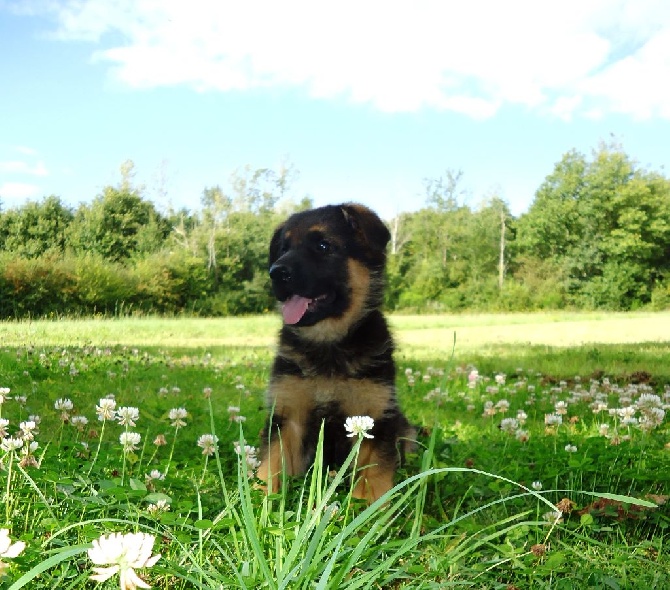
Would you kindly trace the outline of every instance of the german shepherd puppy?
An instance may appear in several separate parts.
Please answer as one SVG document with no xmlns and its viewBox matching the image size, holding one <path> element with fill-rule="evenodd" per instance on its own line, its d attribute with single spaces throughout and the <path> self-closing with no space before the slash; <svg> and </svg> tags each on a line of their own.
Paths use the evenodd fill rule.
<svg viewBox="0 0 670 590">
<path fill-rule="evenodd" d="M 376 214 L 362 205 L 344 204 L 323 207 L 294 214 L 278 227 L 270 243 L 269 268 L 273 291 L 281 306 L 283 322 L 266 400 L 269 414 L 263 434 L 262 462 L 257 474 L 272 490 L 277 491 L 283 467 L 288 475 L 303 474 L 314 460 L 320 428 L 324 423 L 324 464 L 332 467 L 343 463 L 355 440 L 347 436 L 344 425 L 348 416 L 369 416 L 374 419 L 373 438 L 363 440 L 358 459 L 359 477 L 354 489 L 354 496 L 373 502 L 391 488 L 395 471 L 406 446 L 415 433 L 398 406 L 395 393 L 394 344 L 381 310 L 387 244 L 390 238 L 389 231 Z"/>
</svg>

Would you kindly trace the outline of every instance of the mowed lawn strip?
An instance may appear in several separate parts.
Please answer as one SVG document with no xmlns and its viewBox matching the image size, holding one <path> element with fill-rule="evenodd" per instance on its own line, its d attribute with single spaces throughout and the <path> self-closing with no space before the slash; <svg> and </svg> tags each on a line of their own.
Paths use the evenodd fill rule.
<svg viewBox="0 0 670 590">
<path fill-rule="evenodd" d="M 476 351 L 491 345 L 512 344 L 568 347 L 591 343 L 617 344 L 670 341 L 670 312 L 593 313 L 553 312 L 555 313 L 432 315 L 391 315 L 389 319 L 402 353 L 424 357 L 434 357 L 452 353 L 455 339 L 457 354 Z M 38 320 L 0 323 L 0 343 L 5 346 L 42 345 L 78 346 L 90 344 L 96 345 L 159 346 L 182 348 L 196 348 L 222 346 L 239 347 L 272 347 L 281 321 L 274 313 L 260 316 L 217 318 L 159 318 L 151 317 L 108 319 L 74 319 Z"/>
</svg>

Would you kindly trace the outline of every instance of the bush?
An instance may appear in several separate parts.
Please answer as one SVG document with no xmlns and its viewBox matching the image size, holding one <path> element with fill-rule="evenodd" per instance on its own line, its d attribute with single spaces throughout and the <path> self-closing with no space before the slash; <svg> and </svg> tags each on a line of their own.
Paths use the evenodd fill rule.
<svg viewBox="0 0 670 590">
<path fill-rule="evenodd" d="M 73 258 L 76 277 L 76 294 L 80 304 L 81 311 L 85 313 L 96 313 L 111 314 L 118 313 L 120 309 L 132 302 L 138 286 L 130 274 L 122 265 L 105 260 L 100 254 L 86 254 Z"/>
<path fill-rule="evenodd" d="M 50 256 L 32 259 L 12 258 L 8 253 L 0 257 L 0 317 L 4 318 L 41 317 L 57 315 L 70 308 L 76 307 L 76 299 L 77 283 L 74 270 L 69 262 Z"/>
<path fill-rule="evenodd" d="M 655 285 L 652 291 L 651 295 L 650 308 L 655 311 L 670 310 L 670 279 L 666 279 L 666 280 Z"/>
</svg>

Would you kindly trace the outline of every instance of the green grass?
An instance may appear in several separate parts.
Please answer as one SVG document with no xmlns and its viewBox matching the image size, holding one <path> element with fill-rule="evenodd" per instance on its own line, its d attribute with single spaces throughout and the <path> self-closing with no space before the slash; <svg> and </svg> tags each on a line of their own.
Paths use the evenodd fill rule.
<svg viewBox="0 0 670 590">
<path fill-rule="evenodd" d="M 668 504 L 657 506 L 670 488 L 670 432 L 666 420 L 647 433 L 590 406 L 598 399 L 614 409 L 652 392 L 662 397 L 670 383 L 670 344 L 650 332 L 649 326 L 667 327 L 669 314 L 528 314 L 507 316 L 395 316 L 392 321 L 398 342 L 398 389 L 401 403 L 410 420 L 422 428 L 418 448 L 398 477 L 398 488 L 372 508 L 350 499 L 351 473 L 344 469 L 333 475 L 319 464 L 305 477 L 287 481 L 280 494 L 269 497 L 254 489 L 232 444 L 242 436 L 255 447 L 264 418 L 262 404 L 278 321 L 274 316 L 220 320 L 162 319 L 79 320 L 6 323 L 0 324 L 0 387 L 11 387 L 10 397 L 0 407 L 12 436 L 29 415 L 41 415 L 35 456 L 41 467 L 22 467 L 5 452 L 0 473 L 2 526 L 28 545 L 22 555 L 11 560 L 0 587 L 91 588 L 87 546 L 102 533 L 140 531 L 154 534 L 161 558 L 153 568 L 137 571 L 156 588 L 448 588 L 669 588 Z M 142 435 L 138 450 L 124 455 L 118 439 L 125 427 L 96 420 L 95 404 L 111 393 L 120 406 L 137 406 L 141 414 L 133 430 Z M 526 413 L 527 442 L 500 430 L 502 419 L 516 416 L 520 409 Z M 53 406 L 62 397 L 73 401 L 72 415 L 86 416 L 90 422 L 79 430 Z M 561 523 L 551 527 L 543 516 L 564 498 L 573 503 Z M 214 432 L 219 438 L 217 454 L 206 458 L 196 443 L 201 434 Z M 569 402 L 561 426 L 547 429 L 544 416 L 563 400 Z M 171 427 L 168 411 L 179 406 L 188 409 L 187 425 Z M 147 507 L 161 499 L 169 502 L 170 510 L 151 514 Z M 239 406 L 243 425 L 230 420 L 229 406 Z M 145 480 L 153 469 L 168 473 L 164 480 Z M 592 331 L 569 335 L 574 326 L 592 326 Z M 468 376 L 474 366 L 480 376 L 470 388 Z M 608 438 L 599 431 L 602 422 L 611 425 Z M 157 447 L 153 441 L 162 433 L 167 444 Z M 545 338 L 531 345 L 530 333 Z M 535 481 L 543 483 L 541 492 L 531 489 Z M 494 382 L 503 373 L 504 385 Z M 488 406 L 499 409 L 486 416 Z"/>
</svg>

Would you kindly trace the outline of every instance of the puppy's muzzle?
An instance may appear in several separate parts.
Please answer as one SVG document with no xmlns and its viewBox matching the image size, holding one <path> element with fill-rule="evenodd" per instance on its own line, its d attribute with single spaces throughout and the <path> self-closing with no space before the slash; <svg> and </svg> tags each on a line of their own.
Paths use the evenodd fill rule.
<svg viewBox="0 0 670 590">
<path fill-rule="evenodd" d="M 291 269 L 287 265 L 275 263 L 271 266 L 269 270 L 269 274 L 273 282 L 280 283 L 287 283 L 291 280 L 292 276 Z"/>
</svg>

